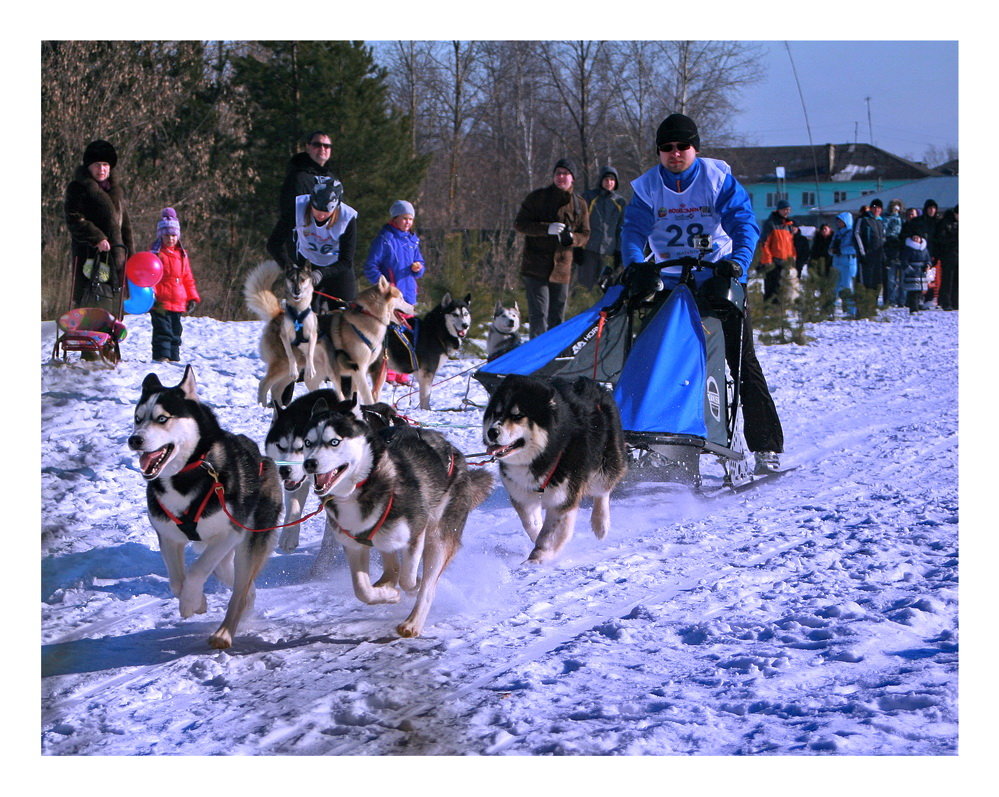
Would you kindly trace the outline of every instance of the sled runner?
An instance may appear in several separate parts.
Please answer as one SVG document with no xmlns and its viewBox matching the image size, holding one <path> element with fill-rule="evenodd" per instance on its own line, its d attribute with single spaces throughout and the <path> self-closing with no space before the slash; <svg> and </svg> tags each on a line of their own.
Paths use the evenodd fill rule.
<svg viewBox="0 0 999 797">
<path fill-rule="evenodd" d="M 633 267 L 590 308 L 481 367 L 473 376 L 491 393 L 507 373 L 541 377 L 589 377 L 611 388 L 618 407 L 633 466 L 648 471 L 651 478 L 698 487 L 700 483 L 700 456 L 706 454 L 717 456 L 724 469 L 724 483 L 732 488 L 752 480 L 754 467 L 743 438 L 737 374 L 731 373 L 726 362 L 722 320 L 745 311 L 745 289 L 738 281 L 715 276 L 711 268 L 697 257 Z"/>
</svg>

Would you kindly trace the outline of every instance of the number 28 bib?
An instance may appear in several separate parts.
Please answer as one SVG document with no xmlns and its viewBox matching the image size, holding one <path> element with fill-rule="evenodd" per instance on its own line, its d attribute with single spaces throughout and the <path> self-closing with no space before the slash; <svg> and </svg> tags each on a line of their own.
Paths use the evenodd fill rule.
<svg viewBox="0 0 999 797">
<path fill-rule="evenodd" d="M 731 172 L 726 162 L 700 157 L 700 170 L 693 182 L 683 191 L 672 190 L 664 183 L 658 166 L 646 172 L 631 183 L 635 193 L 652 208 L 654 219 L 648 242 L 657 262 L 685 257 L 695 257 L 698 252 L 695 245 L 696 238 L 705 235 L 710 236 L 712 251 L 703 258 L 707 262 L 714 262 L 728 256 L 732 250 L 732 240 L 722 228 L 720 219 L 714 209 L 717 197 L 726 178 Z M 669 267 L 663 271 L 667 273 L 675 269 L 679 273 L 681 267 Z"/>
</svg>

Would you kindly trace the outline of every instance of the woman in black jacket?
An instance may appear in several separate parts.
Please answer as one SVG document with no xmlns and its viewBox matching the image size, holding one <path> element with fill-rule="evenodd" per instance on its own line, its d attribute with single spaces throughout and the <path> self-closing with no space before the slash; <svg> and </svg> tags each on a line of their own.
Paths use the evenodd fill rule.
<svg viewBox="0 0 999 797">
<path fill-rule="evenodd" d="M 64 210 L 66 222 L 72 239 L 72 254 L 74 274 L 73 306 L 79 306 L 90 283 L 90 277 L 84 274 L 83 267 L 85 262 L 99 254 L 109 253 L 108 261 L 111 265 L 108 284 L 114 293 L 120 291 L 124 278 L 124 264 L 133 251 L 131 227 L 124 199 L 124 193 L 114 171 L 118 157 L 113 146 L 106 141 L 96 140 L 87 145 L 82 160 L 66 190 Z"/>
</svg>

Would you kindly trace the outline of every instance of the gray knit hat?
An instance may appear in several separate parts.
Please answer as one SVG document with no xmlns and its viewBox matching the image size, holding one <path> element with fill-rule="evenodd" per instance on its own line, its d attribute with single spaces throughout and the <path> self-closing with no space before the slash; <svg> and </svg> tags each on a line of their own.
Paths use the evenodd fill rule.
<svg viewBox="0 0 999 797">
<path fill-rule="evenodd" d="M 415 211 L 414 207 L 410 202 L 403 200 L 397 200 L 391 205 L 389 213 L 389 218 L 394 218 L 401 215 L 411 215 L 415 217 Z"/>
</svg>

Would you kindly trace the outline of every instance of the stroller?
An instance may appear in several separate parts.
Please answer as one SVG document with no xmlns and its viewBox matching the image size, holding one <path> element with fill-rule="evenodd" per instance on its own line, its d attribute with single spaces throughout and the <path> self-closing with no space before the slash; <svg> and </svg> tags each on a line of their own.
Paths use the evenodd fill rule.
<svg viewBox="0 0 999 797">
<path fill-rule="evenodd" d="M 114 366 L 121 360 L 119 342 L 125 338 L 127 330 L 123 322 L 123 293 L 121 289 L 121 278 L 112 258 L 113 249 L 103 254 L 95 249 L 93 255 L 85 260 L 81 269 L 73 268 L 73 297 L 77 296 L 77 281 L 82 278 L 87 281 L 81 292 L 78 306 L 63 314 L 57 321 L 58 332 L 53 349 L 53 359 L 57 358 L 61 351 L 63 360 L 67 360 L 69 351 L 79 351 L 88 359 L 100 359 Z"/>
<path fill-rule="evenodd" d="M 506 374 L 572 378 L 585 375 L 612 389 L 634 465 L 654 479 L 700 488 L 701 482 L 700 455 L 715 455 L 723 466 L 723 485 L 736 488 L 753 480 L 753 463 L 748 454 L 742 431 L 738 373 L 731 373 L 726 362 L 722 320 L 732 314 L 743 315 L 746 304 L 745 288 L 737 281 L 716 276 L 701 261 L 709 246 L 705 241 L 697 256 L 668 261 L 625 272 L 625 280 L 607 287 L 604 297 L 587 310 L 481 367 L 473 376 L 491 393 Z"/>
</svg>

